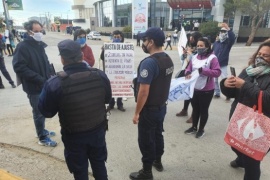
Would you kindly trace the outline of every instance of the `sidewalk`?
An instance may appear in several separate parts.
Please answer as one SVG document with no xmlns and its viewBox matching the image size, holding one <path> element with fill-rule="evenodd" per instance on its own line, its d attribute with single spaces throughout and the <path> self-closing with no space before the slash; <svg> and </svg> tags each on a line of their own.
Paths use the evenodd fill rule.
<svg viewBox="0 0 270 180">
<path fill-rule="evenodd" d="M 23 180 L 23 179 L 12 174 L 4 170 L 0 169 L 0 180 Z"/>
</svg>

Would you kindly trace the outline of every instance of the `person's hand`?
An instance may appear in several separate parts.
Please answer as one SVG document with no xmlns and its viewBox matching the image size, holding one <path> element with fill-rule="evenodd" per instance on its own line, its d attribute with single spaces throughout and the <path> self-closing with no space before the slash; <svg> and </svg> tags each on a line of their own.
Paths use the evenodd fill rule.
<svg viewBox="0 0 270 180">
<path fill-rule="evenodd" d="M 227 29 L 227 30 L 231 30 L 230 29 L 227 23 L 222 23 L 221 25 L 222 29 L 223 27 Z"/>
<path fill-rule="evenodd" d="M 185 79 L 191 79 L 191 74 L 187 74 L 185 77 Z"/>
<path fill-rule="evenodd" d="M 188 55 L 191 55 L 192 53 L 192 48 L 188 47 L 186 50 Z"/>
<path fill-rule="evenodd" d="M 224 82 L 224 86 L 230 88 L 235 88 L 235 77 L 233 76 L 231 76 L 227 78 Z"/>
<path fill-rule="evenodd" d="M 224 85 L 225 87 L 232 88 L 241 88 L 245 82 L 244 80 L 238 77 L 231 76 L 225 80 Z"/>
<path fill-rule="evenodd" d="M 240 88 L 244 85 L 245 81 L 242 79 L 238 77 L 235 77 L 235 86 L 236 88 Z"/>
<path fill-rule="evenodd" d="M 138 124 L 139 120 L 139 114 L 135 114 L 133 118 L 133 124 Z"/>
</svg>

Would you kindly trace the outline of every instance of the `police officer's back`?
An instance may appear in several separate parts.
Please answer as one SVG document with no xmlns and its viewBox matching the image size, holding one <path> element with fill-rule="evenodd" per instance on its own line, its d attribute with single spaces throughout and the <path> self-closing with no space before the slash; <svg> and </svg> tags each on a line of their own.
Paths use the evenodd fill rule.
<svg viewBox="0 0 270 180">
<path fill-rule="evenodd" d="M 111 90 L 110 83 L 106 75 L 100 70 L 92 68 L 89 69 L 82 61 L 82 55 L 79 43 L 70 40 L 63 40 L 58 45 L 62 63 L 64 66 L 64 71 L 58 73 L 58 75 L 48 80 L 43 89 L 40 97 L 39 108 L 43 115 L 47 117 L 52 117 L 58 112 L 61 129 L 62 138 L 65 148 L 65 156 L 67 165 L 71 173 L 73 173 L 75 179 L 81 180 L 88 179 L 88 160 L 90 161 L 95 179 L 107 179 L 107 173 L 105 165 L 105 162 L 107 158 L 107 152 L 105 138 L 105 130 L 107 126 L 105 103 L 108 103 L 111 98 Z"/>
</svg>

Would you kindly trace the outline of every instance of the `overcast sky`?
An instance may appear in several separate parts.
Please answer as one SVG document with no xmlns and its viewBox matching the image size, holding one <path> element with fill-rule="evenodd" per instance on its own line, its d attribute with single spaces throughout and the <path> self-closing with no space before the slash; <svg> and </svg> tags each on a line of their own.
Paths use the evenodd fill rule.
<svg viewBox="0 0 270 180">
<path fill-rule="evenodd" d="M 10 16 L 14 21 L 16 25 L 20 25 L 24 22 L 29 20 L 27 19 L 32 16 L 45 17 L 45 13 L 47 14 L 51 14 L 52 21 L 54 16 L 61 16 L 66 19 L 68 13 L 68 18 L 72 19 L 74 16 L 71 7 L 73 4 L 73 0 L 22 0 L 23 6 L 24 11 L 18 10 L 10 10 L 9 12 Z M 0 8 L 0 12 L 4 12 L 2 2 L 1 1 Z"/>
</svg>

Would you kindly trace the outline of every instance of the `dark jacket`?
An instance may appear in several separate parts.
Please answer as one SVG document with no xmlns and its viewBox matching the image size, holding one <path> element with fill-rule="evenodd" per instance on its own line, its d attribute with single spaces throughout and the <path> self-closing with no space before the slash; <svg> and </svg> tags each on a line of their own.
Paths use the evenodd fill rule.
<svg viewBox="0 0 270 180">
<path fill-rule="evenodd" d="M 20 78 L 23 86 L 23 90 L 28 94 L 38 94 L 41 92 L 43 85 L 47 79 L 51 78 L 52 71 L 51 67 L 49 63 L 48 58 L 45 52 L 45 48 L 47 45 L 43 42 L 38 42 L 34 40 L 31 36 L 27 36 L 27 38 L 23 41 L 18 44 L 14 53 L 13 60 L 13 66 L 14 70 L 16 73 Z"/>
<path fill-rule="evenodd" d="M 228 88 L 224 86 L 224 81 L 227 79 L 223 79 L 220 83 L 221 90 L 223 94 L 227 97 L 231 98 L 235 98 L 231 106 L 230 115 L 229 117 L 231 117 L 235 109 L 238 102 L 239 102 L 247 106 L 252 107 L 258 104 L 258 98 L 260 90 L 264 91 L 263 92 L 263 114 L 268 117 L 270 117 L 270 110 L 269 106 L 270 102 L 270 75 L 268 74 L 256 78 L 248 76 L 245 70 L 243 70 L 239 76 L 241 78 L 246 81 L 245 82 L 241 89 L 233 88 Z"/>
<path fill-rule="evenodd" d="M 229 30 L 228 33 L 228 40 L 227 38 L 224 42 L 220 42 L 219 40 L 214 42 L 213 47 L 214 54 L 217 56 L 220 66 L 220 67 L 227 66 L 228 64 L 229 58 L 229 54 L 232 47 L 235 41 L 235 35 L 232 30 Z"/>
<path fill-rule="evenodd" d="M 63 94 L 61 86 L 61 81 L 60 77 L 56 76 L 55 76 L 51 78 L 45 83 L 45 84 L 39 99 L 39 102 L 38 107 L 40 111 L 45 117 L 50 118 L 56 115 L 57 112 L 59 112 L 60 108 L 59 108 Z M 111 89 L 110 82 L 105 73 L 99 70 L 98 71 L 98 72 L 101 77 L 101 79 L 105 89 L 105 95 L 104 104 L 105 104 L 109 103 L 112 94 L 111 93 Z M 88 67 L 83 63 L 75 63 L 77 64 L 72 64 L 64 66 L 64 71 L 68 74 L 75 74 L 73 73 L 88 71 Z M 80 133 L 72 134 L 69 133 L 62 128 L 61 131 L 62 135 L 67 137 L 70 138 L 76 138 L 77 141 L 78 139 L 82 142 L 91 141 L 88 136 L 85 135 L 89 135 L 93 133 L 93 131 L 91 131 L 84 132 Z M 104 124 L 94 130 L 99 130 L 104 129 Z"/>
</svg>

